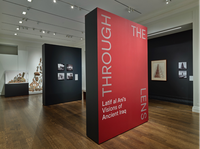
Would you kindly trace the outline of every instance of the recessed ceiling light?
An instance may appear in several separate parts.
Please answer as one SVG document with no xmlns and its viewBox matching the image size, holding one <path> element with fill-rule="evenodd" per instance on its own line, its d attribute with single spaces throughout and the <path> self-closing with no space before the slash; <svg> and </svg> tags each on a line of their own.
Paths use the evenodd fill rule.
<svg viewBox="0 0 200 149">
<path fill-rule="evenodd" d="M 42 33 L 46 33 L 43 29 Z"/>
<path fill-rule="evenodd" d="M 24 15 L 26 15 L 26 12 L 24 11 L 21 13 Z"/>
<path fill-rule="evenodd" d="M 83 38 L 79 38 L 82 40 L 83 40 Z"/>
<path fill-rule="evenodd" d="M 71 5 L 71 9 L 74 9 L 74 7 L 75 6 Z"/>
<path fill-rule="evenodd" d="M 55 31 L 53 34 L 54 35 L 56 35 Z"/>
<path fill-rule="evenodd" d="M 18 22 L 21 24 L 24 22 L 20 21 Z"/>
<path fill-rule="evenodd" d="M 52 1 L 55 3 L 58 1 L 54 0 Z"/>
<path fill-rule="evenodd" d="M 32 2 L 32 0 L 27 0 L 28 2 Z"/>
<path fill-rule="evenodd" d="M 19 26 L 18 28 L 17 26 L 16 30 L 20 30 Z"/>
<path fill-rule="evenodd" d="M 15 37 L 17 34 L 18 33 L 14 33 Z"/>
</svg>

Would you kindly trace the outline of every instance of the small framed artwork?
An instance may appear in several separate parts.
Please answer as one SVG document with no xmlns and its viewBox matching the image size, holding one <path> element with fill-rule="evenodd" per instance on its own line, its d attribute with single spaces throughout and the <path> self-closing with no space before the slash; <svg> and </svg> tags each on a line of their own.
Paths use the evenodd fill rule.
<svg viewBox="0 0 200 149">
<path fill-rule="evenodd" d="M 58 73 L 58 80 L 64 80 L 65 78 L 65 74 L 63 73 Z"/>
<path fill-rule="evenodd" d="M 65 69 L 65 65 L 60 63 L 58 63 L 58 69 L 59 71 L 63 71 Z"/>
<path fill-rule="evenodd" d="M 179 62 L 178 64 L 178 68 L 181 69 L 187 69 L 187 62 Z"/>
<path fill-rule="evenodd" d="M 179 78 L 187 78 L 187 71 L 179 71 Z"/>
<path fill-rule="evenodd" d="M 73 65 L 72 64 L 68 64 L 66 65 L 67 71 L 73 71 Z"/>
<path fill-rule="evenodd" d="M 73 73 L 67 73 L 67 80 L 73 80 Z"/>
<path fill-rule="evenodd" d="M 154 60 L 156 61 L 151 61 L 151 80 L 162 81 L 167 81 L 167 75 L 166 64 L 166 60 Z"/>
</svg>

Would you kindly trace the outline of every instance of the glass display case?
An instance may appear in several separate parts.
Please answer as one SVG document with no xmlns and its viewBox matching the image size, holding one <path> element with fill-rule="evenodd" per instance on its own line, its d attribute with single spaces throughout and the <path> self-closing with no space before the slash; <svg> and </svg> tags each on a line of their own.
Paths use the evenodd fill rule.
<svg viewBox="0 0 200 149">
<path fill-rule="evenodd" d="M 29 80 L 28 71 L 24 70 L 11 70 L 9 71 L 5 71 L 5 84 L 18 84 L 25 83 L 29 83 Z"/>
</svg>

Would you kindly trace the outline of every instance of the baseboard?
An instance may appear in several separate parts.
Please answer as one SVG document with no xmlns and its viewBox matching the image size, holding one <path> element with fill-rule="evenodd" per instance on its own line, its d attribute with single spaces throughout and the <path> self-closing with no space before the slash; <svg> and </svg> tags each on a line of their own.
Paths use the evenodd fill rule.
<svg viewBox="0 0 200 149">
<path fill-rule="evenodd" d="M 187 100 L 175 98 L 166 97 L 158 96 L 149 95 L 149 99 L 155 99 L 159 100 L 172 102 L 177 103 L 189 105 L 193 105 L 193 101 L 189 100 Z"/>
<path fill-rule="evenodd" d="M 200 107 L 198 106 L 193 106 L 192 108 L 192 112 L 200 113 Z"/>
</svg>

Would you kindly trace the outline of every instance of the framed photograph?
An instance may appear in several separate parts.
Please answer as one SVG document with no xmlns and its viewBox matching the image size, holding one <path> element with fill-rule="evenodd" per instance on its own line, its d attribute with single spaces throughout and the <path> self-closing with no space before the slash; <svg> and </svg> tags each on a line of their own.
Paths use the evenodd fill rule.
<svg viewBox="0 0 200 149">
<path fill-rule="evenodd" d="M 187 69 L 187 62 L 179 62 L 178 64 L 178 68 L 181 69 Z"/>
<path fill-rule="evenodd" d="M 60 63 L 58 63 L 58 69 L 59 71 L 63 71 L 65 69 L 65 65 Z"/>
<path fill-rule="evenodd" d="M 187 71 L 179 71 L 179 78 L 187 78 Z"/>
<path fill-rule="evenodd" d="M 166 64 L 166 60 L 154 60 L 156 61 L 151 61 L 151 80 L 162 81 L 167 81 L 167 75 Z"/>
<path fill-rule="evenodd" d="M 67 71 L 73 71 L 73 65 L 72 64 L 68 64 L 66 65 Z"/>
<path fill-rule="evenodd" d="M 67 73 L 67 80 L 73 80 L 73 73 Z"/>
<path fill-rule="evenodd" d="M 65 78 L 65 74 L 63 73 L 58 73 L 58 80 L 64 80 Z"/>
</svg>

